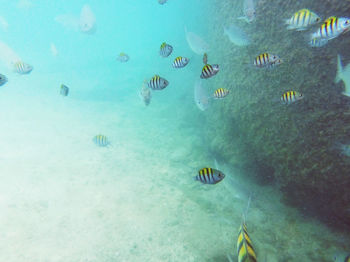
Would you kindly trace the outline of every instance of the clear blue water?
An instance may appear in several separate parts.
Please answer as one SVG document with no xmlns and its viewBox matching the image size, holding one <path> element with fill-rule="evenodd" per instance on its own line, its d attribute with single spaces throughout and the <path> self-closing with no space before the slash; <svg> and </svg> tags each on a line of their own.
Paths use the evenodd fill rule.
<svg viewBox="0 0 350 262">
<path fill-rule="evenodd" d="M 228 256 L 237 261 L 236 249 L 237 231 L 250 194 L 253 198 L 246 221 L 260 261 L 312 261 L 332 261 L 334 254 L 345 255 L 348 236 L 336 233 L 316 220 L 304 217 L 296 210 L 280 203 L 281 194 L 271 186 L 260 187 L 251 181 L 239 179 L 237 175 L 240 171 L 212 155 L 205 143 L 203 129 L 206 113 L 199 110 L 194 101 L 194 84 L 200 73 L 203 58 L 192 51 L 186 40 L 184 26 L 202 37 L 211 45 L 211 60 L 215 58 L 215 41 L 207 33 L 213 6 L 211 1 L 189 0 L 170 0 L 164 6 L 153 0 L 106 1 L 2 1 L 0 14 L 8 23 L 8 29 L 0 28 L 2 42 L 12 53 L 0 51 L 0 72 L 8 77 L 8 83 L 0 87 L 0 179 L 0 261 L 15 262 L 46 262 L 177 261 L 229 261 Z M 83 5 L 88 3 L 96 18 L 96 33 L 84 34 L 71 24 L 66 27 L 54 19 L 61 15 L 78 20 Z M 165 90 L 152 92 L 151 104 L 146 107 L 139 96 L 143 81 L 158 73 L 171 83 Z M 216 166 L 227 175 L 223 182 L 211 187 L 194 182 L 193 177 L 202 166 Z M 16 74 L 8 64 L 14 53 L 34 67 L 29 75 Z M 171 67 L 172 59 L 179 55 L 192 59 L 187 67 L 177 70 Z M 170 58 L 161 58 L 158 53 L 160 45 L 165 40 L 175 48 Z M 91 141 L 96 134 L 105 134 L 111 143 L 110 147 L 98 147 Z M 131 59 L 126 63 L 119 63 L 116 58 L 121 51 L 127 53 Z M 68 85 L 71 91 L 67 97 L 59 96 L 60 84 Z M 52 55 L 50 44 L 55 44 L 57 55 Z"/>
</svg>

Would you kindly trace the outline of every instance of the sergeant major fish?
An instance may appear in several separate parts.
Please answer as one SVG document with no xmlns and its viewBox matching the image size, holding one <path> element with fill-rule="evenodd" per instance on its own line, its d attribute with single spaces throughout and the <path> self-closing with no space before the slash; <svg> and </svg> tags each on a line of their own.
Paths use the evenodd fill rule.
<svg viewBox="0 0 350 262">
<path fill-rule="evenodd" d="M 160 55 L 163 57 L 167 57 L 172 53 L 173 49 L 173 47 L 165 42 L 163 42 L 160 47 Z"/>
<path fill-rule="evenodd" d="M 325 20 L 318 30 L 311 35 L 311 39 L 317 38 L 330 40 L 335 38 L 344 33 L 350 30 L 350 19 L 348 18 L 338 18 L 334 16 L 332 16 Z"/>
<path fill-rule="evenodd" d="M 175 68 L 182 68 L 186 66 L 188 64 L 189 60 L 188 58 L 179 56 L 180 57 L 175 58 L 175 59 L 172 65 Z"/>
<path fill-rule="evenodd" d="M 93 141 L 96 145 L 101 147 L 105 147 L 109 145 L 110 145 L 110 143 L 106 136 L 101 134 L 94 136 Z"/>
<path fill-rule="evenodd" d="M 118 61 L 124 63 L 128 61 L 129 61 L 130 57 L 126 54 L 127 53 L 121 52 L 116 59 Z"/>
<path fill-rule="evenodd" d="M 315 24 L 321 21 L 321 18 L 315 13 L 307 9 L 302 9 L 294 13 L 294 14 L 291 18 L 286 20 L 286 24 L 288 25 L 287 29 L 296 29 L 297 31 L 301 31 L 307 29 L 308 26 Z"/>
<path fill-rule="evenodd" d="M 29 74 L 33 69 L 34 68 L 30 65 L 21 61 L 16 61 L 18 62 L 13 63 L 14 71 L 19 74 Z"/>
<path fill-rule="evenodd" d="M 254 65 L 259 68 L 266 67 L 272 67 L 282 63 L 282 61 L 279 57 L 279 56 L 267 53 L 265 53 L 258 55 L 254 60 Z"/>
<path fill-rule="evenodd" d="M 224 88 L 218 88 L 214 93 L 214 98 L 219 99 L 221 99 L 225 97 L 229 94 L 229 90 Z"/>
<path fill-rule="evenodd" d="M 8 80 L 6 76 L 2 74 L 0 74 L 0 86 L 4 85 Z"/>
<path fill-rule="evenodd" d="M 204 184 L 216 184 L 224 179 L 225 175 L 220 171 L 216 169 L 208 168 L 203 168 L 198 171 L 198 176 L 197 174 L 194 178 L 194 180 L 202 182 Z"/>
<path fill-rule="evenodd" d="M 303 99 L 304 97 L 301 93 L 294 91 L 288 91 L 283 94 L 282 95 L 280 99 L 282 103 L 286 104 L 290 104 L 299 100 Z"/>
<path fill-rule="evenodd" d="M 169 83 L 166 79 L 163 78 L 158 75 L 155 75 L 150 79 L 148 83 L 148 87 L 152 89 L 153 90 L 161 90 L 167 87 Z"/>
<path fill-rule="evenodd" d="M 219 65 L 217 64 L 209 65 L 211 64 L 206 64 L 203 68 L 201 73 L 200 78 L 205 79 L 207 79 L 215 75 L 219 72 Z"/>
<path fill-rule="evenodd" d="M 60 94 L 63 96 L 68 96 L 69 90 L 69 89 L 66 85 L 62 84 L 60 87 Z"/>
</svg>

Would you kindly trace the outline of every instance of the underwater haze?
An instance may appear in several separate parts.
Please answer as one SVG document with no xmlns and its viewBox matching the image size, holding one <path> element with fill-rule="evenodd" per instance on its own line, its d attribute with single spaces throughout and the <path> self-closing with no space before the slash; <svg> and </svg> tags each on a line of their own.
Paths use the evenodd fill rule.
<svg viewBox="0 0 350 262">
<path fill-rule="evenodd" d="M 0 262 L 135 262 L 139 261 L 200 262 L 276 262 L 327 261 L 348 262 L 350 251 L 350 65 L 350 31 L 350 5 L 346 0 L 305 1 L 273 0 L 170 0 L 88 1 L 0 0 L 0 179 Z"/>
</svg>

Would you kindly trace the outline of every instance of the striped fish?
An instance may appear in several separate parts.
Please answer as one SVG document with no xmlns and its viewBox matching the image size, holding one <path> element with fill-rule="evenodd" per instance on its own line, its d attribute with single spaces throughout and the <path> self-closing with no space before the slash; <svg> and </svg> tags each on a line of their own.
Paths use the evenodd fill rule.
<svg viewBox="0 0 350 262">
<path fill-rule="evenodd" d="M 62 84 L 60 87 L 60 94 L 63 96 L 68 96 L 69 90 L 69 89 L 66 85 Z"/>
<path fill-rule="evenodd" d="M 229 94 L 229 90 L 228 89 L 221 88 L 217 89 L 214 93 L 214 98 L 219 99 L 226 97 Z"/>
<path fill-rule="evenodd" d="M 197 174 L 194 178 L 194 180 L 199 181 L 205 184 L 215 184 L 223 180 L 225 176 L 221 171 L 215 169 L 209 168 L 203 168 L 198 171 L 198 176 Z"/>
<path fill-rule="evenodd" d="M 14 70 L 16 73 L 21 74 L 29 74 L 33 69 L 34 68 L 30 65 L 21 61 L 18 61 L 13 64 Z"/>
<path fill-rule="evenodd" d="M 318 38 L 325 39 L 329 40 L 337 37 L 341 34 L 346 32 L 349 31 L 350 27 L 350 19 L 348 18 L 338 18 L 334 16 L 332 16 L 325 20 L 325 21 L 318 30 L 311 35 L 311 39 Z"/>
<path fill-rule="evenodd" d="M 295 102 L 304 98 L 302 94 L 298 92 L 294 91 L 288 91 L 283 94 L 282 95 L 280 99 L 283 102 L 281 103 L 290 104 L 294 102 Z"/>
<path fill-rule="evenodd" d="M 314 38 L 310 40 L 308 44 L 309 44 L 310 47 L 318 47 L 316 48 L 324 46 L 328 43 L 328 39 L 316 38 Z"/>
<path fill-rule="evenodd" d="M 279 56 L 267 53 L 265 53 L 258 55 L 254 60 L 254 66 L 259 67 L 257 68 L 268 67 L 274 67 L 272 66 L 277 65 L 281 63 L 282 63 L 282 61 L 279 57 Z"/>
<path fill-rule="evenodd" d="M 321 21 L 321 19 L 318 15 L 311 11 L 307 9 L 302 9 L 298 11 L 291 17 L 292 18 L 286 20 L 286 24 L 288 25 L 287 29 L 295 29 L 299 31 L 305 30 L 308 26 L 315 24 Z"/>
<path fill-rule="evenodd" d="M 105 135 L 104 135 L 98 134 L 100 135 L 96 135 L 93 139 L 93 142 L 98 146 L 102 147 L 106 147 L 106 146 L 110 145 L 110 143 Z"/>
<path fill-rule="evenodd" d="M 253 247 L 252 242 L 248 234 L 246 226 L 244 221 L 242 221 L 242 223 L 239 229 L 237 244 L 238 262 L 255 262 L 257 261 L 257 257 Z"/>
<path fill-rule="evenodd" d="M 180 56 L 176 58 L 175 59 L 172 65 L 175 68 L 182 68 L 186 66 L 188 64 L 189 60 L 188 58 L 182 57 Z"/>
<path fill-rule="evenodd" d="M 163 57 L 167 57 L 172 53 L 173 49 L 174 48 L 170 45 L 164 42 L 163 42 L 160 47 L 160 55 Z"/>
<path fill-rule="evenodd" d="M 169 83 L 166 79 L 163 78 L 158 75 L 156 75 L 152 77 L 147 84 L 148 84 L 148 87 L 154 90 L 161 90 L 167 87 Z"/>
<path fill-rule="evenodd" d="M 211 64 L 206 64 L 203 68 L 201 73 L 200 78 L 205 79 L 207 79 L 215 75 L 219 72 L 219 65 L 217 64 L 209 65 Z"/>
</svg>

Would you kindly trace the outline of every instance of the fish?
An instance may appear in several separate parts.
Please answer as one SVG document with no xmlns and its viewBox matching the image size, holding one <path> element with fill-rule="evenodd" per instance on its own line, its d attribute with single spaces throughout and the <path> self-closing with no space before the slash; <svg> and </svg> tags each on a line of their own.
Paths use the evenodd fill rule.
<svg viewBox="0 0 350 262">
<path fill-rule="evenodd" d="M 335 38 L 344 33 L 350 30 L 350 19 L 342 17 L 340 18 L 333 16 L 328 18 L 327 18 L 317 31 L 315 32 L 311 35 L 311 39 L 317 38 L 330 40 Z"/>
<path fill-rule="evenodd" d="M 303 99 L 304 97 L 302 93 L 294 91 L 288 91 L 283 94 L 282 95 L 280 99 L 282 103 L 286 104 L 290 104 L 299 100 Z"/>
<path fill-rule="evenodd" d="M 158 3 L 162 5 L 166 3 L 168 0 L 158 0 Z"/>
<path fill-rule="evenodd" d="M 150 103 L 151 99 L 151 90 L 147 85 L 147 81 L 145 80 L 143 85 L 139 93 L 139 94 L 141 98 L 147 107 Z"/>
<path fill-rule="evenodd" d="M 194 178 L 194 180 L 202 182 L 204 184 L 216 184 L 220 182 L 225 178 L 225 174 L 220 171 L 219 170 L 208 167 L 204 168 L 203 168 L 198 171 L 198 176 L 197 174 Z"/>
<path fill-rule="evenodd" d="M 244 16 L 239 17 L 236 19 L 240 19 L 246 21 L 247 23 L 251 23 L 255 20 L 256 14 L 254 0 L 243 0 L 243 12 Z"/>
<path fill-rule="evenodd" d="M 96 29 L 96 19 L 94 14 L 91 9 L 89 5 L 88 6 L 87 4 L 83 6 L 80 15 L 79 24 L 79 28 L 82 33 L 91 34 L 95 33 Z"/>
<path fill-rule="evenodd" d="M 340 54 L 337 57 L 337 74 L 335 79 L 335 83 L 340 83 L 338 82 L 343 81 L 345 87 L 345 91 L 342 94 L 346 96 L 350 97 L 350 64 L 349 64 L 344 67 L 342 66 Z"/>
<path fill-rule="evenodd" d="M 55 58 L 58 54 L 58 51 L 54 43 L 50 43 L 50 49 L 51 53 Z"/>
<path fill-rule="evenodd" d="M 276 65 L 282 63 L 282 61 L 279 57 L 279 56 L 267 53 L 265 53 L 258 55 L 254 60 L 254 64 L 255 66 L 260 68 L 265 67 L 271 67 L 272 64 L 276 62 L 275 66 Z"/>
<path fill-rule="evenodd" d="M 206 64 L 207 64 L 208 60 L 208 58 L 207 53 L 204 53 L 203 56 L 203 63 Z"/>
<path fill-rule="evenodd" d="M 308 9 L 302 9 L 294 13 L 294 14 L 291 18 L 286 20 L 287 28 L 288 29 L 296 29 L 297 31 L 301 31 L 305 30 L 310 26 L 320 22 L 322 20 L 321 19 L 317 14 L 313 12 Z"/>
<path fill-rule="evenodd" d="M 163 78 L 158 75 L 154 75 L 148 82 L 148 87 L 152 89 L 153 90 L 161 90 L 167 87 L 169 83 L 166 79 Z"/>
<path fill-rule="evenodd" d="M 172 65 L 175 68 L 182 68 L 186 66 L 188 64 L 189 60 L 189 59 L 185 57 L 180 56 L 176 58 L 175 59 Z"/>
<path fill-rule="evenodd" d="M 172 52 L 173 51 L 173 47 L 165 42 L 163 42 L 160 47 L 160 56 L 164 57 L 168 57 Z"/>
<path fill-rule="evenodd" d="M 324 46 L 328 43 L 328 39 L 316 38 L 314 38 L 310 40 L 308 44 L 309 44 L 310 47 L 316 47 L 318 48 Z"/>
<path fill-rule="evenodd" d="M 33 70 L 33 66 L 30 65 L 21 61 L 16 61 L 18 62 L 13 63 L 14 71 L 19 74 L 28 74 Z"/>
<path fill-rule="evenodd" d="M 94 136 L 93 141 L 96 145 L 101 147 L 105 147 L 109 145 L 110 145 L 110 143 L 106 136 L 101 134 Z"/>
<path fill-rule="evenodd" d="M 229 90 L 224 88 L 217 88 L 219 89 L 215 90 L 214 95 L 213 94 L 214 98 L 219 99 L 221 99 L 225 97 L 229 94 Z"/>
<path fill-rule="evenodd" d="M 209 107 L 210 101 L 208 94 L 207 89 L 203 87 L 203 80 L 199 79 L 195 82 L 194 87 L 194 101 L 198 108 L 202 111 L 204 111 Z"/>
<path fill-rule="evenodd" d="M 245 221 L 246 214 L 250 204 L 250 200 L 251 198 L 249 196 L 248 205 L 248 206 L 243 217 L 239 230 L 237 242 L 237 246 L 238 262 L 256 262 L 257 260 L 256 252 L 255 251 L 252 242 L 248 233 Z"/>
<path fill-rule="evenodd" d="M 187 31 L 187 27 L 185 25 L 185 29 L 186 39 L 189 46 L 193 52 L 199 55 L 203 55 L 205 53 L 209 51 L 209 46 L 201 37 L 196 34 L 192 32 Z"/>
<path fill-rule="evenodd" d="M 69 89 L 66 85 L 62 84 L 61 83 L 60 90 L 60 94 L 63 96 L 68 96 L 69 90 Z"/>
<path fill-rule="evenodd" d="M 118 61 L 124 63 L 128 61 L 129 61 L 130 57 L 126 54 L 123 52 L 121 52 L 116 59 Z"/>
<path fill-rule="evenodd" d="M 6 76 L 2 74 L 0 74 L 0 86 L 2 86 L 7 83 L 8 80 Z"/>
<path fill-rule="evenodd" d="M 7 32 L 8 28 L 8 23 L 4 17 L 0 16 L 0 28 L 5 32 Z"/>
<path fill-rule="evenodd" d="M 201 73 L 200 78 L 205 79 L 207 79 L 215 75 L 219 72 L 219 65 L 217 64 L 209 65 L 211 64 L 206 64 L 203 68 Z"/>
<path fill-rule="evenodd" d="M 250 40 L 244 31 L 238 27 L 232 24 L 228 27 L 225 27 L 224 25 L 224 35 L 227 35 L 230 41 L 234 44 L 238 46 L 246 46 L 250 44 Z"/>
</svg>

